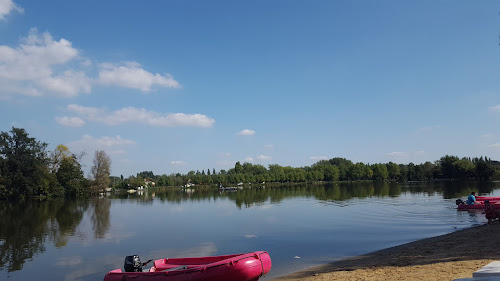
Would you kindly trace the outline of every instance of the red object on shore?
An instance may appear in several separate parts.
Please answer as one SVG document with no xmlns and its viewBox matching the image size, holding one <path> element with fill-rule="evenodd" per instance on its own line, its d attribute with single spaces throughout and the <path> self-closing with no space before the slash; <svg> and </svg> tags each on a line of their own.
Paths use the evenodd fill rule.
<svg viewBox="0 0 500 281">
<path fill-rule="evenodd" d="M 154 265 L 149 272 L 124 272 L 120 269 L 112 270 L 105 275 L 104 281 L 141 280 L 148 281 L 185 281 L 189 280 L 194 281 L 198 280 L 211 281 L 256 281 L 270 271 L 272 266 L 270 255 L 264 251 L 258 251 L 249 253 L 219 256 L 180 258 L 171 258 L 155 260 Z"/>
</svg>

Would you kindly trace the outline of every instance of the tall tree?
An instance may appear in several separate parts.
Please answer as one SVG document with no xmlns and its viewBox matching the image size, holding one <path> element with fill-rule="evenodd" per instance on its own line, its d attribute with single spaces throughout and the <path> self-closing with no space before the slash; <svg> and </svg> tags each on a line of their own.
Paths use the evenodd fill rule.
<svg viewBox="0 0 500 281">
<path fill-rule="evenodd" d="M 110 177 L 111 163 L 111 158 L 102 150 L 97 150 L 94 157 L 93 164 L 91 171 L 92 181 L 93 179 L 92 190 L 94 192 L 99 192 L 104 191 L 109 186 L 110 182 L 109 175 Z"/>
<path fill-rule="evenodd" d="M 1 168 L 2 181 L 0 185 L 4 187 L 0 189 L 0 198 L 7 198 L 12 199 L 25 197 L 38 194 L 41 183 L 45 176 L 47 169 L 48 159 L 45 151 L 47 144 L 30 137 L 24 129 L 13 127 L 9 134 L 8 132 L 0 132 L 0 158 L 3 158 Z"/>
</svg>

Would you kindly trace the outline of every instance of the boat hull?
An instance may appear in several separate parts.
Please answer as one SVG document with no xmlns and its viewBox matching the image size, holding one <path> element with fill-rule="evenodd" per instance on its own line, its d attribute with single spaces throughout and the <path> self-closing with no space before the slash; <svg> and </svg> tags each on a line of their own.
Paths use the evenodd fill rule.
<svg viewBox="0 0 500 281">
<path fill-rule="evenodd" d="M 489 200 L 490 202 L 493 201 L 499 201 L 500 203 L 500 197 L 496 196 L 476 196 L 476 201 L 482 201 Z"/>
<path fill-rule="evenodd" d="M 475 204 L 470 205 L 462 204 L 458 205 L 458 210 L 480 210 L 484 209 L 484 205 L 483 202 L 479 202 Z M 494 205 L 496 209 L 500 209 L 500 202 L 496 204 L 491 204 Z"/>
<path fill-rule="evenodd" d="M 267 252 L 263 251 L 258 251 L 250 253 L 231 255 L 206 257 L 192 258 L 164 259 L 155 260 L 154 265 L 149 272 L 123 272 L 119 269 L 108 272 L 104 278 L 104 281 L 138 280 L 157 281 L 189 281 L 201 280 L 208 281 L 256 281 L 270 271 L 272 266 L 271 258 Z"/>
</svg>

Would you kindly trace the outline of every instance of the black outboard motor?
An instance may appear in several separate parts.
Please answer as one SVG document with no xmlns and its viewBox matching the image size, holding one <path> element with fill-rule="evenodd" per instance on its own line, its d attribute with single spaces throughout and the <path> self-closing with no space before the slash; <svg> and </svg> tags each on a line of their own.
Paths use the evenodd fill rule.
<svg viewBox="0 0 500 281">
<path fill-rule="evenodd" d="M 142 268 L 143 264 L 142 264 L 138 255 L 134 255 L 130 256 L 126 256 L 125 260 L 124 265 L 125 272 L 142 272 Z"/>
<path fill-rule="evenodd" d="M 465 203 L 460 199 L 456 199 L 456 205 L 460 205 Z"/>
</svg>

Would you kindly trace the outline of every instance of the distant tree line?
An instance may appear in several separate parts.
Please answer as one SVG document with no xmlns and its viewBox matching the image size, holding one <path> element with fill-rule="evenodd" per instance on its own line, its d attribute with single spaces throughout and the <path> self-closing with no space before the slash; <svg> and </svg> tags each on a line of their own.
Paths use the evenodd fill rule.
<svg viewBox="0 0 500 281">
<path fill-rule="evenodd" d="M 283 167 L 277 164 L 272 164 L 267 167 L 257 164 L 235 162 L 235 166 L 227 171 L 222 169 L 218 173 L 214 170 L 191 171 L 184 175 L 178 173 L 169 175 L 154 175 L 152 171 L 145 171 L 125 179 L 121 176 L 120 178 L 114 178 L 116 188 L 125 188 L 143 186 L 146 179 L 156 181 L 156 186 L 182 186 L 188 183 L 207 185 L 214 184 L 233 185 L 239 183 L 286 182 L 348 181 L 370 180 L 375 181 L 398 181 L 402 182 L 411 181 L 460 180 L 488 181 L 494 178 L 500 178 L 500 163 L 487 157 L 473 158 L 462 158 L 446 155 L 433 163 L 427 162 L 420 164 L 397 164 L 392 162 L 372 164 L 355 163 L 344 158 L 334 158 L 327 160 L 322 160 L 310 166 L 296 168 L 288 166 Z"/>
<path fill-rule="evenodd" d="M 89 179 L 85 178 L 79 160 L 83 154 L 78 156 L 70 152 L 66 146 L 58 145 L 54 151 L 47 152 L 47 144 L 30 137 L 24 129 L 13 127 L 11 132 L 0 132 L 0 199 L 13 200 L 36 196 L 47 197 L 80 197 L 98 193 L 109 187 L 111 161 L 104 151 L 96 151 L 94 160 Z"/>
<path fill-rule="evenodd" d="M 80 162 L 82 155 L 72 154 L 66 146 L 60 144 L 52 151 L 47 151 L 47 144 L 30 137 L 24 129 L 13 127 L 11 132 L 0 132 L 0 199 L 18 199 L 36 196 L 59 197 L 81 197 L 103 192 L 110 187 L 129 189 L 147 185 L 151 182 L 155 182 L 155 186 L 183 186 L 187 184 L 206 185 L 216 184 L 231 185 L 240 183 L 346 181 L 370 180 L 377 181 L 418 181 L 449 180 L 453 179 L 483 181 L 500 178 L 500 163 L 487 157 L 473 158 L 462 158 L 446 155 L 433 163 L 413 164 L 380 163 L 374 164 L 355 163 L 344 158 L 335 158 L 320 161 L 310 166 L 296 168 L 272 164 L 267 167 L 257 164 L 235 162 L 234 168 L 217 172 L 213 169 L 198 171 L 191 171 L 186 174 L 154 175 L 152 171 L 145 171 L 127 178 L 110 176 L 111 158 L 103 151 L 95 151 L 89 177 L 85 179 Z"/>
</svg>

